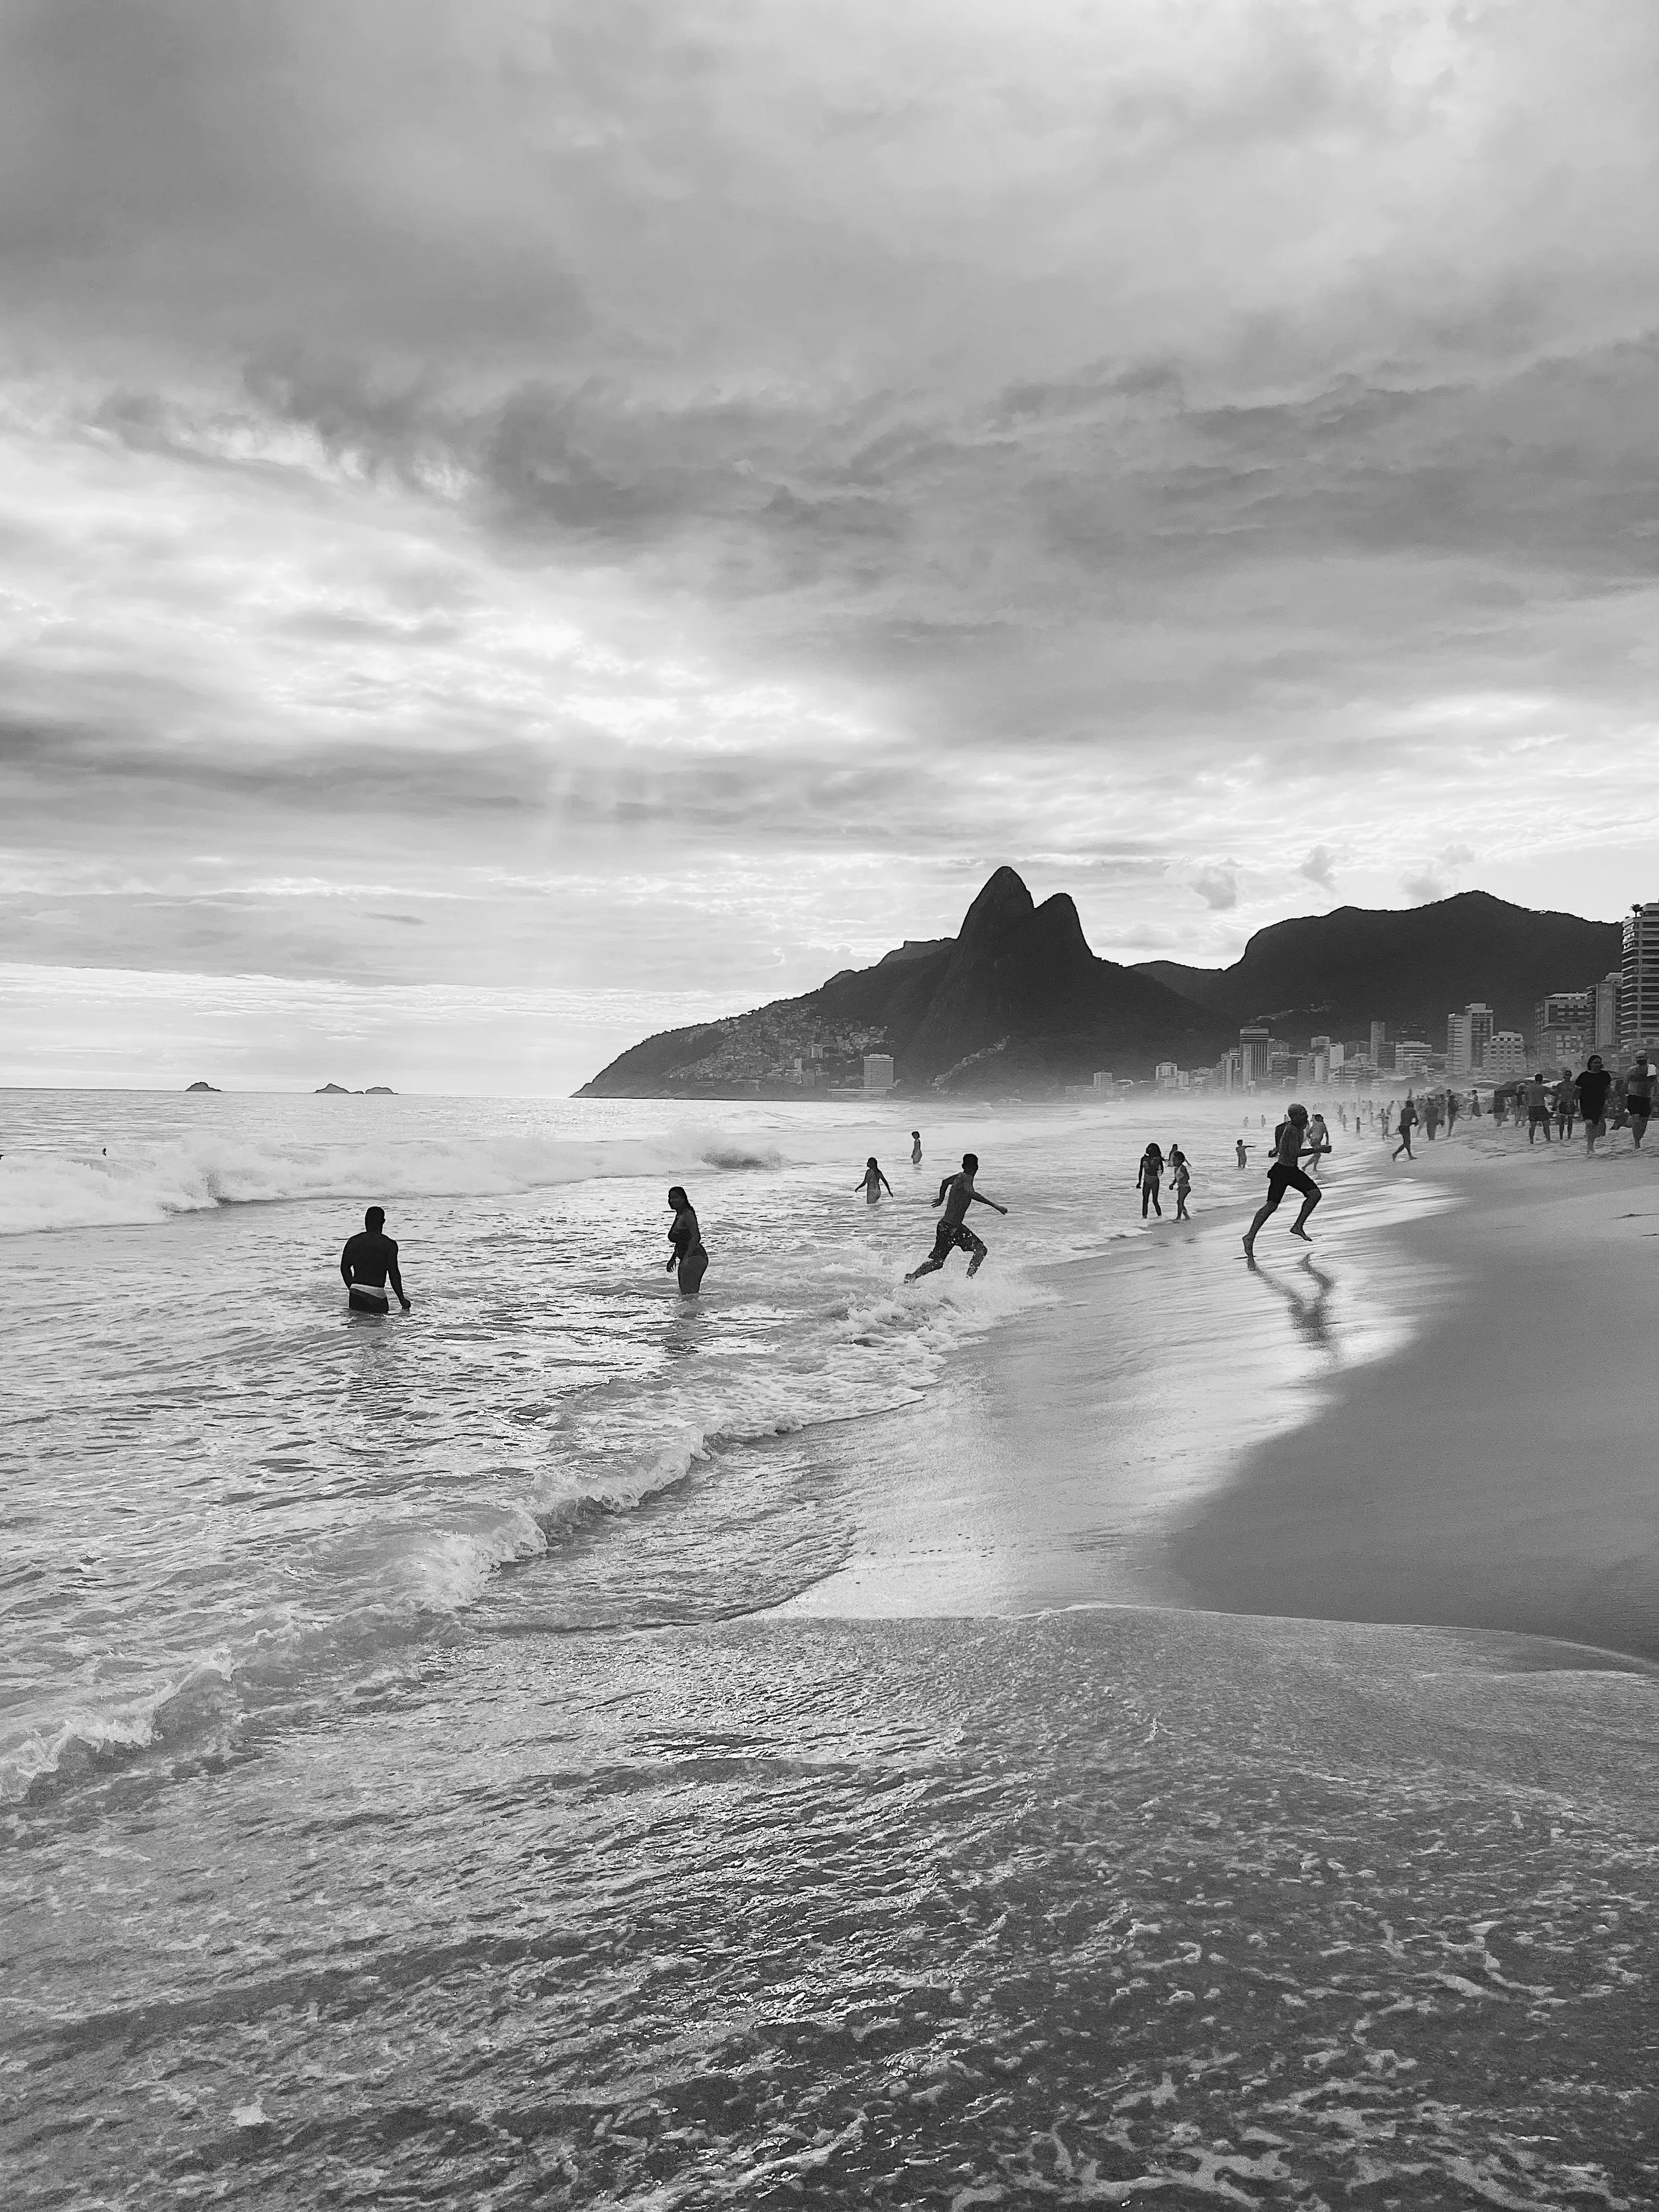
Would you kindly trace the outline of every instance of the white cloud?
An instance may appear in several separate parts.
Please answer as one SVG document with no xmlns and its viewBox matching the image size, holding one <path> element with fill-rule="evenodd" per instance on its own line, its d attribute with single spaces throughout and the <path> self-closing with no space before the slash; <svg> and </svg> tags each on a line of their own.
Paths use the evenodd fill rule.
<svg viewBox="0 0 1659 2212">
<path fill-rule="evenodd" d="M 954 927 L 981 872 L 1007 859 L 1079 895 L 1094 941 L 1223 958 L 1303 884 L 1376 899 L 1435 896 L 1500 853 L 1510 894 L 1559 900 L 1553 855 L 1623 836 L 1648 880 L 1606 884 L 1605 912 L 1659 880 L 1659 794 L 1648 642 L 1659 627 L 1659 255 L 1651 88 L 1659 16 L 1607 0 L 1550 9 L 1127 0 L 1109 21 L 1054 3 L 753 10 L 641 4 L 544 15 L 495 0 L 298 0 L 275 10 L 29 0 L 11 9 L 0 116 L 0 880 L 31 958 L 489 989 L 504 964 L 547 987 L 799 988 L 857 923 L 872 946 Z M 276 902 L 252 889 L 280 874 L 322 887 Z"/>
</svg>

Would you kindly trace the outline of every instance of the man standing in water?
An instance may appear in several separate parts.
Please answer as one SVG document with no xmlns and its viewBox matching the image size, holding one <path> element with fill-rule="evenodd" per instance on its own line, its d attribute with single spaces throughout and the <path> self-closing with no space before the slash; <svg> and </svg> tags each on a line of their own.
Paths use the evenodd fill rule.
<svg viewBox="0 0 1659 2212">
<path fill-rule="evenodd" d="M 398 1268 L 398 1244 L 384 1234 L 384 1209 L 374 1206 L 366 1212 L 364 1230 L 350 1237 L 343 1249 L 339 1270 L 348 1289 L 349 1310 L 384 1315 L 389 1312 L 387 1281 L 404 1312 L 410 1310 L 410 1302 L 404 1293 Z"/>
<path fill-rule="evenodd" d="M 1309 1243 L 1305 1224 L 1322 1194 L 1319 1187 L 1300 1167 L 1301 1158 L 1316 1149 L 1307 1141 L 1309 1117 L 1306 1107 L 1295 1103 L 1289 1107 L 1285 1120 L 1275 1131 L 1273 1160 L 1268 1173 L 1268 1194 L 1243 1239 L 1246 1257 L 1253 1260 L 1255 1241 L 1261 1227 L 1280 1205 L 1287 1189 L 1294 1187 L 1304 1194 L 1304 1203 L 1291 1233 Z"/>
<path fill-rule="evenodd" d="M 934 1205 L 945 1206 L 930 1257 L 904 1278 L 907 1284 L 942 1267 L 953 1249 L 970 1253 L 967 1275 L 973 1276 L 988 1255 L 988 1248 L 964 1224 L 969 1206 L 975 1202 L 987 1204 L 1006 1217 L 1008 1209 L 975 1189 L 975 1180 L 979 1164 L 977 1155 L 963 1154 L 961 1172 L 943 1179 Z"/>
</svg>

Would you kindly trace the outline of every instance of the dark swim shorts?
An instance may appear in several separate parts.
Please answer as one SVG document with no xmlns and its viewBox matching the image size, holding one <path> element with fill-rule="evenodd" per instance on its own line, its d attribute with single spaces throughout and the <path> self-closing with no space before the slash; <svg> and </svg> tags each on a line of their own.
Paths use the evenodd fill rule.
<svg viewBox="0 0 1659 2212">
<path fill-rule="evenodd" d="M 981 1240 L 963 1224 L 942 1222 L 937 1227 L 933 1256 L 942 1259 L 955 1249 L 973 1254 L 985 1249 Z"/>
<path fill-rule="evenodd" d="M 1267 1195 L 1270 1205 L 1276 1206 L 1281 1202 L 1288 1188 L 1295 1188 L 1305 1195 L 1319 1195 L 1319 1188 L 1299 1166 L 1276 1165 L 1269 1170 Z"/>
</svg>

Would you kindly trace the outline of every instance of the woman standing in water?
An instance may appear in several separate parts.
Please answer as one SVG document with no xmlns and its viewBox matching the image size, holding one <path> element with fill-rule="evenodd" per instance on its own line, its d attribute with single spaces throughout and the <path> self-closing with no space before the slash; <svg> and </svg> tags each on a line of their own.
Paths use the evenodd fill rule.
<svg viewBox="0 0 1659 2212">
<path fill-rule="evenodd" d="M 1139 1165 L 1137 1184 L 1142 1197 L 1142 1218 L 1146 1219 L 1149 1206 L 1161 1219 L 1162 1211 L 1159 1198 L 1159 1188 L 1164 1169 L 1164 1158 L 1160 1147 L 1154 1142 L 1148 1146 Z"/>
<path fill-rule="evenodd" d="M 862 1188 L 866 1193 L 866 1203 L 872 1206 L 878 1202 L 882 1189 L 885 1188 L 888 1195 L 893 1195 L 890 1184 L 880 1170 L 875 1155 L 869 1157 L 864 1176 L 855 1189 Z"/>
<path fill-rule="evenodd" d="M 680 1294 L 687 1296 L 697 1294 L 709 1261 L 702 1243 L 698 1219 L 685 1188 L 677 1185 L 668 1192 L 668 1203 L 675 1216 L 668 1235 L 673 1249 L 666 1264 L 665 1273 L 678 1270 Z"/>
</svg>

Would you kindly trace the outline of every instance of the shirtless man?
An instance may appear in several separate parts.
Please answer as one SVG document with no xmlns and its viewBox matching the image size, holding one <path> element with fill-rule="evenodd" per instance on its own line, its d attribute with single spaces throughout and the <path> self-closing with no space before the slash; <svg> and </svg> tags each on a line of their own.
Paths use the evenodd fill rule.
<svg viewBox="0 0 1659 2212">
<path fill-rule="evenodd" d="M 1287 1110 L 1286 1119 L 1275 1132 L 1273 1160 L 1268 1174 L 1268 1194 L 1243 1239 L 1246 1257 L 1253 1260 L 1255 1241 L 1261 1227 L 1279 1206 L 1288 1188 L 1297 1188 L 1304 1196 L 1302 1209 L 1290 1232 L 1309 1243 L 1305 1224 L 1322 1195 L 1320 1187 L 1301 1168 L 1300 1160 L 1316 1148 L 1307 1141 L 1309 1117 L 1305 1106 L 1293 1103 Z"/>
<path fill-rule="evenodd" d="M 348 1288 L 350 1311 L 385 1315 L 390 1310 L 386 1288 L 388 1281 L 404 1311 L 410 1310 L 410 1302 L 404 1293 L 398 1268 L 397 1242 L 384 1235 L 385 1212 L 380 1206 L 372 1206 L 366 1212 L 364 1230 L 349 1239 L 343 1249 L 339 1271 Z"/>
<path fill-rule="evenodd" d="M 936 1233 L 934 1246 L 927 1260 L 904 1277 L 907 1284 L 942 1267 L 952 1249 L 961 1249 L 970 1254 L 967 1274 L 972 1277 L 988 1255 L 988 1247 L 964 1224 L 968 1208 L 974 1202 L 987 1204 L 1005 1217 L 1008 1210 L 975 1188 L 975 1180 L 979 1164 L 977 1155 L 963 1154 L 961 1172 L 943 1179 L 934 1204 L 945 1209 Z"/>
</svg>

